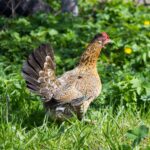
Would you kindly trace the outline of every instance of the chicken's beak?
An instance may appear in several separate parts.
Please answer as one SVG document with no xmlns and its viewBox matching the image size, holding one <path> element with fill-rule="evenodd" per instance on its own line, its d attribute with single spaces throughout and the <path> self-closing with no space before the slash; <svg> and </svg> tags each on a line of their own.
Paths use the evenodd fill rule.
<svg viewBox="0 0 150 150">
<path fill-rule="evenodd" d="M 107 43 L 113 43 L 114 41 L 110 39 L 108 39 Z"/>
<path fill-rule="evenodd" d="M 114 42 L 110 39 L 108 39 L 104 41 L 103 46 L 104 48 L 106 44 L 112 43 Z"/>
</svg>

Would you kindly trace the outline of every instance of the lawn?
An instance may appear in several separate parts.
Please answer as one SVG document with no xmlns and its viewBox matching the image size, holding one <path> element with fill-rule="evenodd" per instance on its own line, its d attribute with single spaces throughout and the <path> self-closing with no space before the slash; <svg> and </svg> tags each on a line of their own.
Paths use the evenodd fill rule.
<svg viewBox="0 0 150 150">
<path fill-rule="evenodd" d="M 31 149 L 70 150 L 110 150 L 128 150 L 132 149 L 139 150 L 150 150 L 150 69 L 150 26 L 149 7 L 140 6 L 136 6 L 131 3 L 125 3 L 120 0 L 107 3 L 103 6 L 95 1 L 90 1 L 85 3 L 81 0 L 79 2 L 80 12 L 80 16 L 74 17 L 68 14 L 59 14 L 55 16 L 52 14 L 41 14 L 25 17 L 18 16 L 14 18 L 7 18 L 0 15 L 0 107 L 0 149 Z M 31 52 L 42 43 L 50 43 L 54 48 L 55 56 L 55 60 L 57 67 L 56 71 L 57 75 L 61 75 L 62 73 L 75 67 L 79 60 L 80 56 L 93 36 L 102 31 L 108 32 L 113 42 L 103 50 L 97 64 L 98 71 L 101 77 L 103 88 L 101 95 L 93 102 L 85 117 L 92 122 L 79 121 L 76 117 L 61 123 L 50 120 L 46 115 L 40 98 L 28 90 L 21 73 L 22 64 Z M 57 8 L 59 4 L 52 0 L 51 5 Z"/>
</svg>

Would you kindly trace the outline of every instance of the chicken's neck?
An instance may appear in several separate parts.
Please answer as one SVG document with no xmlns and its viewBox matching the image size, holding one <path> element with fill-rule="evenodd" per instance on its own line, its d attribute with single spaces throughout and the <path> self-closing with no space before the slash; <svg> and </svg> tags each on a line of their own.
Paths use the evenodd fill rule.
<svg viewBox="0 0 150 150">
<path fill-rule="evenodd" d="M 86 68 L 89 69 L 91 68 L 96 69 L 96 65 L 100 52 L 102 48 L 102 44 L 101 46 L 98 42 L 96 42 L 89 44 L 89 45 L 86 50 L 82 55 L 79 63 L 79 67 L 84 67 L 86 70 Z"/>
</svg>

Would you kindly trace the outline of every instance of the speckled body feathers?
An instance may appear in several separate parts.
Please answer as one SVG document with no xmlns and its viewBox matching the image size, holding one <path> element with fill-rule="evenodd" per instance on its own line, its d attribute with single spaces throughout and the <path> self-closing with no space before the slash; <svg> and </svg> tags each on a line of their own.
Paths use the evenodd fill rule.
<svg viewBox="0 0 150 150">
<path fill-rule="evenodd" d="M 72 70 L 65 73 L 62 76 L 58 77 L 55 76 L 55 67 L 53 51 L 51 47 L 47 45 L 43 45 L 36 50 L 30 55 L 26 61 L 23 66 L 23 74 L 27 84 L 27 86 L 30 90 L 35 92 L 41 96 L 45 107 L 48 112 L 49 112 L 51 117 L 55 119 L 62 120 L 69 118 L 76 114 L 79 119 L 82 119 L 88 108 L 91 102 L 100 94 L 102 85 L 101 84 L 100 78 L 96 67 L 96 63 L 100 53 L 102 46 L 97 39 L 90 43 L 86 50 L 81 57 L 80 61 L 78 66 Z"/>
</svg>

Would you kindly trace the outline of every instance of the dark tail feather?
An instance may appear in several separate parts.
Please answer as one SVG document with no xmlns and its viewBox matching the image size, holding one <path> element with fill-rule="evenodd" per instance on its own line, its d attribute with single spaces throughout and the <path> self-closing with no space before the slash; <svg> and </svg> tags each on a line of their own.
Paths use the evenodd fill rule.
<svg viewBox="0 0 150 150">
<path fill-rule="evenodd" d="M 23 65 L 22 71 L 23 75 L 24 79 L 25 78 L 27 86 L 30 90 L 37 92 L 40 90 L 40 83 L 38 81 L 39 77 L 39 73 L 42 69 L 43 71 L 46 56 L 50 56 L 51 59 L 50 60 L 52 61 L 50 66 L 51 69 L 55 69 L 54 58 L 53 49 L 49 45 L 43 44 L 30 55 L 29 56 L 27 60 Z"/>
</svg>

